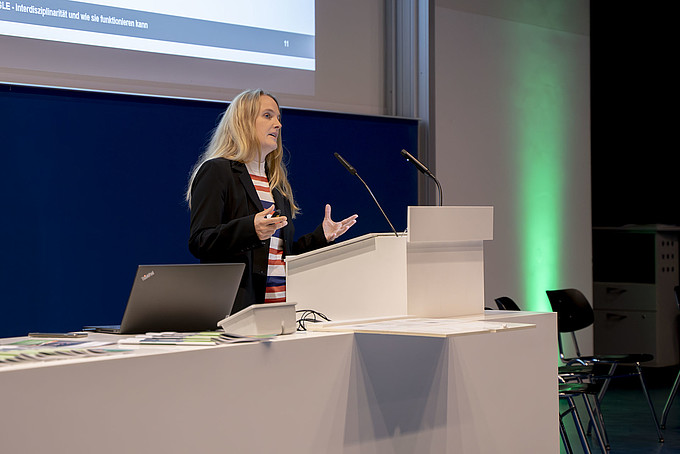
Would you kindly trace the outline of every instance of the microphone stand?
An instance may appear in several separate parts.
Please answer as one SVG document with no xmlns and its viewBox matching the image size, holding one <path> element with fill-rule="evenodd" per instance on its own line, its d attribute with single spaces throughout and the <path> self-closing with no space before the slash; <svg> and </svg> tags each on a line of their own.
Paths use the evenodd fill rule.
<svg viewBox="0 0 680 454">
<path fill-rule="evenodd" d="M 438 188 L 438 206 L 442 206 L 442 188 L 438 180 L 430 172 L 429 176 L 433 179 L 436 184 Z"/>
<path fill-rule="evenodd" d="M 367 184 L 359 175 L 355 168 L 348 163 L 343 157 L 336 152 L 334 155 L 340 162 L 351 174 L 356 176 L 363 184 L 366 188 L 381 212 L 390 226 L 392 230 L 397 238 L 399 236 L 396 230 L 392 224 L 376 198 Z"/>
<path fill-rule="evenodd" d="M 378 202 L 376 198 L 368 186 L 362 178 L 357 173 L 356 176 L 364 185 L 383 215 L 390 226 L 396 237 L 397 236 L 398 238 L 398 234 L 395 228 L 392 224 L 388 218 L 386 214 Z"/>
<path fill-rule="evenodd" d="M 402 148 L 401 153 L 406 159 L 408 161 L 412 162 L 415 167 L 422 173 L 428 176 L 433 179 L 437 186 L 438 190 L 438 205 L 442 206 L 443 201 L 442 194 L 442 189 L 440 184 L 438 180 L 430 170 L 418 160 L 407 151 Z"/>
</svg>

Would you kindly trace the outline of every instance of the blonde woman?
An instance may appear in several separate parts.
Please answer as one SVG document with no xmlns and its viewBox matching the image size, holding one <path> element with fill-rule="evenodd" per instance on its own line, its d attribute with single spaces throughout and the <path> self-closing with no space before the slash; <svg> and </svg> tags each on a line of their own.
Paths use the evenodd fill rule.
<svg viewBox="0 0 680 454">
<path fill-rule="evenodd" d="M 258 89 L 244 91 L 235 98 L 224 113 L 205 152 L 200 157 L 191 174 L 186 197 L 191 209 L 189 248 L 193 255 L 205 263 L 228 262 L 243 262 L 246 266 L 232 314 L 254 304 L 285 301 L 285 269 L 283 259 L 286 255 L 297 254 L 325 246 L 347 231 L 356 222 L 357 214 L 335 223 L 331 218 L 331 206 L 326 204 L 324 220 L 314 231 L 294 241 L 294 230 L 292 219 L 298 211 L 282 160 L 281 119 L 278 101 L 270 94 Z"/>
</svg>

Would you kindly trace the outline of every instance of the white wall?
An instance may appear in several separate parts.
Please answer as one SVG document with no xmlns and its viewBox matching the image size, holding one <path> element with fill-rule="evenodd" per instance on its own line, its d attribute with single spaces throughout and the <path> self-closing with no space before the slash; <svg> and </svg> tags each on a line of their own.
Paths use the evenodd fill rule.
<svg viewBox="0 0 680 454">
<path fill-rule="evenodd" d="M 512 297 L 522 308 L 551 310 L 544 290 L 571 287 L 579 288 L 592 299 L 592 252 L 591 241 L 589 35 L 578 27 L 556 27 L 555 10 L 564 16 L 580 11 L 587 25 L 587 2 L 547 1 L 532 15 L 525 9 L 519 14 L 507 5 L 526 6 L 529 2 L 482 2 L 477 8 L 473 1 L 437 1 L 435 19 L 435 97 L 436 171 L 444 190 L 445 205 L 493 205 L 495 209 L 494 240 L 486 245 L 485 297 L 487 306 L 495 307 L 493 298 L 504 295 Z M 581 350 L 592 350 L 592 334 L 583 333 Z"/>
</svg>

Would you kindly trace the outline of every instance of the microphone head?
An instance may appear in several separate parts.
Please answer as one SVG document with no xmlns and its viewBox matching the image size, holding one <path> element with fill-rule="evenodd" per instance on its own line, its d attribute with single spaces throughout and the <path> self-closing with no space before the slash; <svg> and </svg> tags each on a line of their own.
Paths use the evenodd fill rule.
<svg viewBox="0 0 680 454">
<path fill-rule="evenodd" d="M 430 173 L 429 169 L 426 167 L 419 161 L 407 151 L 403 148 L 401 151 L 402 156 L 403 156 L 407 159 L 405 160 L 412 162 L 417 169 L 421 172 L 427 175 L 431 174 Z"/>
<path fill-rule="evenodd" d="M 353 175 L 357 175 L 357 173 L 356 169 L 345 160 L 339 153 L 335 152 L 334 155 L 343 166 Z"/>
</svg>

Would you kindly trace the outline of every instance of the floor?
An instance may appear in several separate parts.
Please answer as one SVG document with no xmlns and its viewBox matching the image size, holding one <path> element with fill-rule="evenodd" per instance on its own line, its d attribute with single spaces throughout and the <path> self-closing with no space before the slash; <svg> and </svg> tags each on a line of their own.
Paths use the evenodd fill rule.
<svg viewBox="0 0 680 454">
<path fill-rule="evenodd" d="M 602 403 L 602 410 L 610 443 L 610 454 L 665 453 L 680 453 L 680 395 L 676 397 L 671 407 L 667 420 L 663 443 L 659 443 L 649 408 L 645 400 L 637 377 L 616 379 L 612 382 Z M 679 366 L 662 368 L 644 368 L 643 372 L 659 421 L 674 381 L 678 373 Z M 575 454 L 584 452 L 572 424 L 572 420 L 568 418 L 565 422 Z M 600 452 L 594 434 L 589 438 L 591 450 L 594 454 Z M 587 418 L 585 408 L 580 413 L 585 424 Z M 561 452 L 565 452 L 563 446 Z"/>
</svg>

